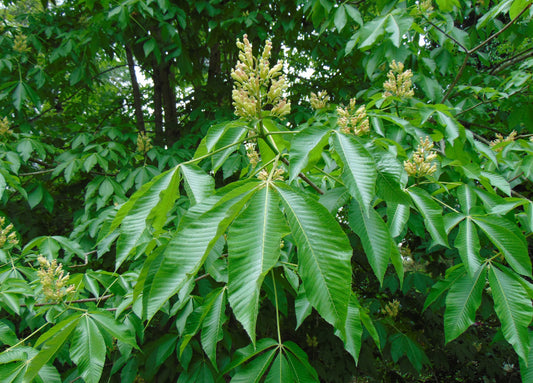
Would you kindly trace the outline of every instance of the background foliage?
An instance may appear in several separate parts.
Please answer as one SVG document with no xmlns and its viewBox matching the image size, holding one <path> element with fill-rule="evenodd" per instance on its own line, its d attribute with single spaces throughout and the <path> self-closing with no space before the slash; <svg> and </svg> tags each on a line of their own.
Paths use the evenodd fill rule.
<svg viewBox="0 0 533 383">
<path fill-rule="evenodd" d="M 533 8 L 530 0 L 474 1 L 247 1 L 116 0 L 2 1 L 0 32 L 0 381 L 116 381 L 241 382 L 264 381 L 386 382 L 419 381 L 533 381 L 532 320 L 533 142 L 532 68 L 533 64 Z M 254 73 L 263 60 L 246 62 L 246 47 L 234 44 L 246 34 L 257 58 L 271 40 L 270 68 L 283 59 L 278 71 Z M 258 102 L 236 119 L 233 104 L 250 107 L 251 98 Z M 244 62 L 245 78 L 233 71 L 238 61 Z"/>
</svg>

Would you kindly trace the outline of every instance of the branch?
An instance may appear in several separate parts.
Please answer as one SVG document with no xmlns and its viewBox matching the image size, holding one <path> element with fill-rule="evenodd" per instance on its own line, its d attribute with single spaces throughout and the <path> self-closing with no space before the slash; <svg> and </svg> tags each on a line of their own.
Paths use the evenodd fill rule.
<svg viewBox="0 0 533 383">
<path fill-rule="evenodd" d="M 52 172 L 55 170 L 53 169 L 46 169 L 44 170 L 37 171 L 33 172 L 23 173 L 18 174 L 19 177 L 27 176 L 38 175 Z"/>
<path fill-rule="evenodd" d="M 470 50 L 466 53 L 471 54 L 475 52 L 487 44 L 506 30 L 522 16 L 532 5 L 532 3 L 530 3 L 513 19 L 502 28 L 501 30 L 490 36 L 487 39 L 471 50 Z"/>
<path fill-rule="evenodd" d="M 300 178 L 310 186 L 316 191 L 320 194 L 323 195 L 324 193 L 324 191 L 322 190 L 308 178 L 308 177 L 301 173 L 299 173 L 298 176 Z M 281 157 L 282 162 L 286 165 L 289 166 L 289 162 L 285 157 Z"/>
<path fill-rule="evenodd" d="M 88 298 L 69 301 L 65 302 L 65 304 L 69 305 L 75 303 L 99 302 L 106 300 L 112 297 L 114 295 L 112 294 L 108 294 L 110 295 L 105 295 L 101 297 L 97 298 Z M 39 307 L 60 304 L 57 302 L 46 302 L 44 303 L 38 303 L 33 306 L 35 307 Z M 27 307 L 27 305 L 26 304 L 22 304 L 19 306 L 23 307 Z"/>
<path fill-rule="evenodd" d="M 462 66 L 461 66 L 459 71 L 454 80 L 448 89 L 441 102 L 442 104 L 447 100 L 454 88 L 457 84 L 467 64 L 468 59 L 471 55 L 467 52 L 464 59 Z"/>
<path fill-rule="evenodd" d="M 533 48 L 531 48 L 516 55 L 501 62 L 494 68 L 488 73 L 492 75 L 518 62 L 522 61 L 527 58 L 533 56 Z"/>
<path fill-rule="evenodd" d="M 432 22 L 424 15 L 423 16 L 424 20 L 448 38 L 454 42 L 461 48 L 463 49 L 465 53 L 468 53 L 468 49 L 462 44 L 457 40 L 442 29 L 438 26 Z"/>
</svg>

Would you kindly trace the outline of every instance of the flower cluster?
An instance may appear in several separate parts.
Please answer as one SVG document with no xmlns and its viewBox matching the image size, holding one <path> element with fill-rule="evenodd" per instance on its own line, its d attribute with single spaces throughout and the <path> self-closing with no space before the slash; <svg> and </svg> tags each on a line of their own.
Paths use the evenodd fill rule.
<svg viewBox="0 0 533 383">
<path fill-rule="evenodd" d="M 414 96 L 414 91 L 412 87 L 412 79 L 413 75 L 410 69 L 404 71 L 404 64 L 400 62 L 398 64 L 394 59 L 390 66 L 391 70 L 387 73 L 387 81 L 383 85 L 385 92 L 383 93 L 383 97 L 387 97 L 394 96 L 403 98 L 404 97 L 410 97 Z"/>
<path fill-rule="evenodd" d="M 3 248 L 6 243 L 8 243 L 8 245 L 15 246 L 19 243 L 18 241 L 16 232 L 13 229 L 13 225 L 12 223 L 8 224 L 5 228 L 3 228 L 4 222 L 5 224 L 5 219 L 4 217 L 0 217 L 0 248 Z"/>
<path fill-rule="evenodd" d="M 247 142 L 246 144 L 245 142 L 246 153 L 252 166 L 253 167 L 254 167 L 260 162 L 260 158 L 259 154 L 256 149 L 256 144 L 253 142 Z"/>
<path fill-rule="evenodd" d="M 337 122 L 340 127 L 342 133 L 349 134 L 352 130 L 354 134 L 358 136 L 363 134 L 369 132 L 370 126 L 366 111 L 366 106 L 364 105 L 360 106 L 357 110 L 355 109 L 356 105 L 356 98 L 351 98 L 349 107 L 342 108 L 337 106 L 337 112 L 339 116 Z"/>
<path fill-rule="evenodd" d="M 419 8 L 422 13 L 431 13 L 434 9 L 432 4 L 432 0 L 424 0 L 419 2 Z"/>
<path fill-rule="evenodd" d="M 44 295 L 46 300 L 54 302 L 59 302 L 66 296 L 72 294 L 75 290 L 75 285 L 66 286 L 69 280 L 69 273 L 65 275 L 61 264 L 58 264 L 56 260 L 49 261 L 42 256 L 39 256 L 38 261 L 40 265 L 40 268 L 37 273 L 40 279 L 40 282 L 42 286 Z"/>
<path fill-rule="evenodd" d="M 141 153 L 146 154 L 152 147 L 151 142 L 151 138 L 147 136 L 145 132 L 140 132 L 137 137 L 137 151 Z"/>
<path fill-rule="evenodd" d="M 267 41 L 260 57 L 254 59 L 252 51 L 252 45 L 245 34 L 242 43 L 239 39 L 236 44 L 239 49 L 239 60 L 231 75 L 235 82 L 232 93 L 233 103 L 236 115 L 241 117 L 254 118 L 260 118 L 266 106 L 271 108 L 268 112 L 269 115 L 275 117 L 282 117 L 290 112 L 291 104 L 282 96 L 288 87 L 286 77 L 282 74 L 283 65 L 283 61 L 279 60 L 271 69 L 269 60 L 271 55 L 272 43 Z"/>
<path fill-rule="evenodd" d="M 18 34 L 17 36 L 16 34 L 13 44 L 13 50 L 17 52 L 22 54 L 28 52 L 32 49 L 27 45 L 27 38 L 26 36 L 22 34 Z"/>
<path fill-rule="evenodd" d="M 388 304 L 384 307 L 383 311 L 385 314 L 393 319 L 398 315 L 399 310 L 400 306 L 400 302 L 396 299 L 391 302 L 387 303 Z"/>
<path fill-rule="evenodd" d="M 404 161 L 404 167 L 409 176 L 421 177 L 433 174 L 437 169 L 437 165 L 431 162 L 436 159 L 437 153 L 434 151 L 432 149 L 434 145 L 432 141 L 429 140 L 429 136 L 424 139 L 420 138 L 420 143 L 417 148 L 418 149 L 414 152 L 411 160 Z"/>
<path fill-rule="evenodd" d="M 12 130 L 10 130 L 9 125 L 9 121 L 6 116 L 4 118 L 0 120 L 0 137 L 12 134 Z"/>
<path fill-rule="evenodd" d="M 284 179 L 283 174 L 284 176 L 285 171 L 281 168 L 276 168 L 271 178 L 272 180 L 277 181 L 283 181 Z M 264 181 L 268 180 L 269 176 L 269 173 L 264 169 L 263 169 L 257 174 L 257 178 Z"/>
<path fill-rule="evenodd" d="M 517 134 L 517 132 L 513 130 L 508 136 L 504 138 L 501 134 L 497 133 L 496 135 L 496 139 L 490 142 L 490 145 L 493 149 L 494 150 L 498 152 L 502 150 L 503 148 L 502 146 L 494 147 L 497 145 L 504 142 L 511 142 L 515 141 Z"/>
<path fill-rule="evenodd" d="M 326 108 L 330 99 L 329 94 L 328 96 L 327 91 L 323 90 L 325 91 L 321 91 L 316 94 L 313 92 L 311 92 L 310 97 L 310 101 L 311 107 L 315 110 Z"/>
</svg>

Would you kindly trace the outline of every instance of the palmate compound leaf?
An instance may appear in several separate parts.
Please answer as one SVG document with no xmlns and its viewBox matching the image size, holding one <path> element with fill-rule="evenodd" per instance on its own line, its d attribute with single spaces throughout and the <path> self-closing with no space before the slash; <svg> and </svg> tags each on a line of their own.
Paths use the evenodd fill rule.
<svg viewBox="0 0 533 383">
<path fill-rule="evenodd" d="M 448 343 L 463 333 L 468 327 L 474 323 L 475 319 L 475 314 L 481 303 L 482 294 L 486 281 L 486 270 L 485 265 L 475 273 L 474 277 L 470 277 L 466 272 L 452 284 L 446 298 L 446 308 L 444 316 L 445 342 Z"/>
<path fill-rule="evenodd" d="M 290 229 L 297 245 L 298 263 L 298 271 L 302 280 L 309 301 L 322 317 L 332 324 L 343 333 L 345 329 L 345 323 L 351 289 L 351 262 L 352 250 L 349 241 L 344 232 L 332 215 L 320 204 L 315 200 L 302 194 L 282 183 L 276 183 L 276 188 L 280 195 Z"/>
<path fill-rule="evenodd" d="M 355 197 L 366 213 L 371 207 L 375 194 L 377 175 L 376 165 L 372 156 L 365 148 L 355 137 L 336 132 L 332 136 L 335 150 L 339 155 L 343 164 L 344 170 L 342 174 L 343 179 L 351 195 Z"/>
<path fill-rule="evenodd" d="M 528 361 L 529 347 L 529 340 L 528 327 L 533 317 L 533 308 L 528 294 L 520 280 L 520 276 L 503 266 L 490 265 L 488 276 L 494 302 L 494 308 L 501 323 L 503 334 L 505 338 L 513 347 L 518 356 L 524 361 Z"/>
<path fill-rule="evenodd" d="M 353 199 L 349 212 L 349 220 L 350 226 L 360 238 L 368 260 L 381 285 L 388 266 L 391 259 L 401 281 L 403 281 L 403 266 L 399 252 L 398 247 L 392 238 L 388 227 L 378 213 L 372 208 L 365 214 L 360 205 Z"/>
<path fill-rule="evenodd" d="M 122 263 L 136 246 L 138 241 L 147 227 L 147 217 L 156 215 L 159 225 L 162 218 L 166 220 L 166 215 L 171 208 L 175 200 L 178 196 L 180 178 L 179 165 L 157 176 L 152 180 L 141 187 L 119 210 L 110 228 L 109 233 L 113 232 L 120 224 L 120 235 L 117 242 L 116 259 L 116 268 L 118 269 Z M 162 200 L 165 204 L 159 204 Z"/>
<path fill-rule="evenodd" d="M 242 182 L 237 185 L 231 185 L 231 188 L 221 190 L 222 197 L 215 195 L 192 207 L 182 220 L 175 235 L 169 242 L 163 252 L 161 263 L 157 263 L 152 273 L 153 277 L 145 282 L 143 298 L 143 315 L 148 319 L 152 318 L 165 302 L 176 293 L 196 274 L 220 236 L 224 233 L 230 224 L 240 212 L 250 198 L 257 190 L 260 180 L 251 180 Z"/>
<path fill-rule="evenodd" d="M 259 301 L 261 285 L 266 274 L 274 267 L 280 255 L 280 242 L 285 230 L 285 222 L 279 206 L 279 197 L 276 191 L 266 182 L 253 196 L 244 210 L 235 220 L 228 230 L 228 294 L 229 302 L 236 317 L 243 326 L 255 344 L 255 336 L 256 322 L 259 309 Z"/>
</svg>

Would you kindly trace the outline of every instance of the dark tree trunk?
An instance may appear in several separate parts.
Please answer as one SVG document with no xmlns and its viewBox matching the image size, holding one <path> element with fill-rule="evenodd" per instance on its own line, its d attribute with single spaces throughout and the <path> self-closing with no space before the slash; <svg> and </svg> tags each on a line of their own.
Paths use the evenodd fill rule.
<svg viewBox="0 0 533 383">
<path fill-rule="evenodd" d="M 142 106 L 142 100 L 138 82 L 135 71 L 135 66 L 132 52 L 129 46 L 127 44 L 125 47 L 127 61 L 131 82 L 132 88 L 135 117 L 137 130 L 140 132 L 145 132 L 145 126 L 143 113 Z"/>
<path fill-rule="evenodd" d="M 154 86 L 153 102 L 154 114 L 154 125 L 155 137 L 154 141 L 157 145 L 161 146 L 165 146 L 165 138 L 163 130 L 163 121 L 162 98 L 162 94 L 161 75 L 159 66 L 154 57 L 153 62 L 152 78 Z"/>
<path fill-rule="evenodd" d="M 170 63 L 162 63 L 160 67 L 161 69 L 161 76 L 162 98 L 165 117 L 165 132 L 166 142 L 169 147 L 180 139 L 180 135 L 176 105 L 176 93 L 174 87 L 174 80 Z"/>
</svg>

